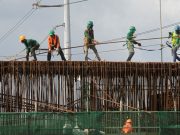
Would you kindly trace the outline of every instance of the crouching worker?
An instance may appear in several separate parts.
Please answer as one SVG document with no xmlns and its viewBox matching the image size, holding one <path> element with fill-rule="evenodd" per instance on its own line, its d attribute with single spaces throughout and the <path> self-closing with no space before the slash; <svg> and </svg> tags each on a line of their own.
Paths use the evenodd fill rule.
<svg viewBox="0 0 180 135">
<path fill-rule="evenodd" d="M 51 55 L 52 51 L 56 49 L 58 51 L 58 55 L 59 53 L 60 55 L 62 59 L 62 60 L 66 61 L 64 54 L 60 46 L 60 43 L 59 38 L 56 34 L 55 36 L 55 32 L 56 31 L 52 30 L 49 32 L 48 43 L 48 51 L 47 60 L 50 61 L 51 61 Z"/>
<path fill-rule="evenodd" d="M 36 40 L 32 39 L 25 39 L 27 38 L 23 35 L 22 34 L 19 38 L 20 42 L 24 44 L 26 48 L 26 60 L 29 61 L 29 54 L 31 51 L 31 55 L 34 57 L 34 61 L 37 61 L 37 59 L 36 55 L 35 50 L 38 50 L 40 46 L 40 45 Z"/>
</svg>

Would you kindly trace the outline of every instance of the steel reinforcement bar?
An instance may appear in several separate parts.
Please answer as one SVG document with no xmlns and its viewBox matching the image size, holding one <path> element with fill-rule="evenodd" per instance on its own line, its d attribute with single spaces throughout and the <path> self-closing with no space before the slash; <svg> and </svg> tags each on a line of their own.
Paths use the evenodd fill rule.
<svg viewBox="0 0 180 135">
<path fill-rule="evenodd" d="M 14 61 L 0 61 L 0 106 L 1 112 L 18 112 L 41 111 L 70 112 L 95 111 L 110 111 L 114 110 L 131 111 L 156 111 L 179 110 L 180 106 L 179 102 L 180 98 L 180 63 L 162 63 L 118 62 L 87 62 L 83 61 L 51 62 L 40 61 L 36 62 Z"/>
</svg>

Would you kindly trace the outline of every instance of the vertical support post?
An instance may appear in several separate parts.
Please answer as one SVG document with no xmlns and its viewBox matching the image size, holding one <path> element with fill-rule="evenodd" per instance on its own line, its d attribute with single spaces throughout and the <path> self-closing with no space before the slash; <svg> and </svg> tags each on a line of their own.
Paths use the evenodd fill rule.
<svg viewBox="0 0 180 135">
<path fill-rule="evenodd" d="M 162 8 L 161 4 L 161 0 L 160 1 L 160 30 L 161 42 L 161 46 L 160 44 L 161 48 L 161 62 L 163 62 L 163 51 L 162 48 L 163 50 L 162 37 L 162 11 L 161 6 Z"/>
<path fill-rule="evenodd" d="M 70 28 L 70 13 L 69 0 L 64 0 L 64 21 L 65 25 L 64 34 L 64 46 L 65 48 L 69 48 L 70 49 L 65 49 L 64 55 L 65 53 L 65 57 L 67 60 L 71 60 L 71 48 L 70 50 L 71 45 L 71 41 Z"/>
<path fill-rule="evenodd" d="M 141 129 L 140 125 L 141 127 L 140 122 L 140 114 L 141 116 L 140 112 L 140 108 L 139 110 L 140 106 L 140 102 L 139 99 L 140 101 L 139 94 L 138 92 L 138 99 L 137 103 L 138 113 L 138 134 L 140 135 L 141 133 Z"/>
<path fill-rule="evenodd" d="M 120 99 L 120 104 L 119 102 L 120 106 L 119 111 L 123 111 L 123 105 L 122 96 Z"/>
</svg>

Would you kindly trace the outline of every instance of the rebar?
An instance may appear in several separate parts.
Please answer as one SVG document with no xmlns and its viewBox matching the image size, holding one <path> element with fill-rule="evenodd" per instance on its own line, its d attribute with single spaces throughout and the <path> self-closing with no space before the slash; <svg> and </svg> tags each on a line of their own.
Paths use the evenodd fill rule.
<svg viewBox="0 0 180 135">
<path fill-rule="evenodd" d="M 0 106 L 1 112 L 23 112 L 38 111 L 45 112 L 71 112 L 94 111 L 111 111 L 115 110 L 132 111 L 158 111 L 179 110 L 180 106 L 179 102 L 180 98 L 180 63 L 154 63 L 150 62 L 146 63 L 136 62 L 110 62 L 102 61 L 104 62 L 88 61 L 66 61 L 52 62 L 40 61 L 36 62 L 14 61 L 0 61 Z"/>
</svg>

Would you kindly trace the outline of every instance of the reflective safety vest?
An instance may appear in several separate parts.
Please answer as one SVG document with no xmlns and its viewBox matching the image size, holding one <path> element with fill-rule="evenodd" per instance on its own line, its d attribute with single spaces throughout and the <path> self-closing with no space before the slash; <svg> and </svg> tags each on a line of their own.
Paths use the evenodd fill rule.
<svg viewBox="0 0 180 135">
<path fill-rule="evenodd" d="M 171 40 L 172 46 L 173 47 L 180 45 L 180 35 L 179 35 L 174 32 L 173 31 L 172 38 L 172 42 Z"/>
</svg>

